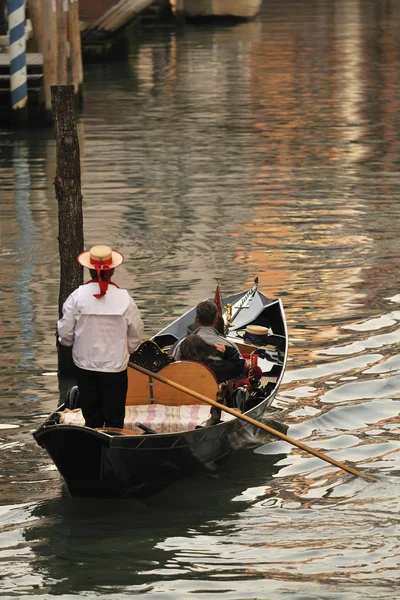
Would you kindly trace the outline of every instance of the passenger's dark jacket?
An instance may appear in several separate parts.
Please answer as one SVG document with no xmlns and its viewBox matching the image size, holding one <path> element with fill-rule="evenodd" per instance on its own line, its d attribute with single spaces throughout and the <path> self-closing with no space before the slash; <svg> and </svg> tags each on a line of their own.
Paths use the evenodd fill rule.
<svg viewBox="0 0 400 600">
<path fill-rule="evenodd" d="M 215 373 L 219 383 L 226 380 L 241 377 L 244 371 L 245 361 L 241 355 L 236 345 L 232 342 L 228 340 L 212 327 L 206 327 L 202 326 L 194 330 L 190 335 L 200 335 L 204 340 L 210 344 L 223 344 L 225 347 L 225 352 L 216 356 L 210 356 L 208 360 L 204 363 L 212 369 Z M 182 338 L 171 348 L 169 353 L 177 360 L 180 360 L 180 344 L 186 338 Z"/>
<path fill-rule="evenodd" d="M 221 358 L 217 357 L 211 357 L 203 363 L 213 370 L 219 383 L 232 379 L 240 378 L 243 375 L 245 366 L 245 360 L 240 355 L 234 347 L 226 346 L 224 354 L 220 354 Z"/>
</svg>

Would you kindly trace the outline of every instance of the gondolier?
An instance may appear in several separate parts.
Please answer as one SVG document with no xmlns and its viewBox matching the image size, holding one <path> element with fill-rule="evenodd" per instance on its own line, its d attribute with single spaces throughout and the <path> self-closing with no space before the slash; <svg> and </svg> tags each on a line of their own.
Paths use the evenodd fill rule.
<svg viewBox="0 0 400 600">
<path fill-rule="evenodd" d="M 57 324 L 58 338 L 61 345 L 72 346 L 72 356 L 77 369 L 77 383 L 79 391 L 78 404 L 82 411 L 87 426 L 92 428 L 109 427 L 122 428 L 124 422 L 127 385 L 127 367 L 130 355 L 140 343 L 143 333 L 143 324 L 138 307 L 126 289 L 121 289 L 111 280 L 115 269 L 123 263 L 124 259 L 122 254 L 104 245 L 98 245 L 80 254 L 77 259 L 80 264 L 89 269 L 92 279 L 72 292 L 63 305 L 63 315 Z"/>
</svg>

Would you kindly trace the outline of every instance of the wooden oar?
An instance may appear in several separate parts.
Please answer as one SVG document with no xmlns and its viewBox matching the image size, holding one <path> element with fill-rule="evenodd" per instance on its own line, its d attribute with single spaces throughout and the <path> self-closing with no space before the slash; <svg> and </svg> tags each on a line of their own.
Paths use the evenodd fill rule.
<svg viewBox="0 0 400 600">
<path fill-rule="evenodd" d="M 299 448 L 356 476 L 361 477 L 370 481 L 377 481 L 374 477 L 360 472 L 314 449 L 307 445 L 276 430 L 271 427 L 252 418 L 234 409 L 219 403 L 218 402 L 175 382 L 131 362 L 130 361 L 129 366 L 146 375 L 176 389 L 184 392 L 202 401 L 228 413 L 261 429 Z"/>
</svg>

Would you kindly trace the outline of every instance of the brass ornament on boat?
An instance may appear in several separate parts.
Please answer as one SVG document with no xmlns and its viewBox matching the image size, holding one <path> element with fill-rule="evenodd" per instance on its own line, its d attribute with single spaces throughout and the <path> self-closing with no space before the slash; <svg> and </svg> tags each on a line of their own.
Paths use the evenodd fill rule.
<svg viewBox="0 0 400 600">
<path fill-rule="evenodd" d="M 228 329 L 231 325 L 232 319 L 232 305 L 228 303 L 227 305 L 226 303 L 226 326 Z"/>
</svg>

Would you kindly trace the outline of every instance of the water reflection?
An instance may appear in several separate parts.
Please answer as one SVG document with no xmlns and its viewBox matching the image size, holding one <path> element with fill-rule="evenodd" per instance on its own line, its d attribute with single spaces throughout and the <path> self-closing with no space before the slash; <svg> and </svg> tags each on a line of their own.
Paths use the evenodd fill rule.
<svg viewBox="0 0 400 600">
<path fill-rule="evenodd" d="M 25 585 L 46 587 L 48 593 L 59 595 L 83 592 L 89 589 L 98 594 L 105 593 L 106 588 L 123 591 L 127 589 L 156 581 L 162 571 L 166 571 L 168 578 L 175 579 L 176 571 L 173 567 L 175 551 L 162 548 L 165 541 L 173 535 L 175 539 L 190 540 L 221 535 L 224 520 L 236 519 L 252 499 L 241 495 L 251 482 L 265 488 L 271 478 L 279 469 L 276 464 L 284 455 L 280 454 L 268 457 L 253 456 L 251 452 L 241 452 L 227 465 L 223 475 L 219 477 L 205 476 L 176 483 L 166 490 L 144 502 L 129 500 L 116 501 L 111 499 L 97 502 L 64 498 L 48 500 L 18 508 L 4 508 L 2 521 L 5 556 L 9 561 L 17 546 L 19 551 L 13 560 L 21 567 L 17 571 L 32 573 Z M 9 578 L 2 591 L 9 593 L 16 584 L 21 594 L 24 586 L 17 578 Z"/>
<path fill-rule="evenodd" d="M 3 511 L 5 557 L 20 548 L 13 560 L 24 573 L 28 562 L 30 575 L 19 582 L 17 566 L 12 582 L 7 580 L 3 588 L 6 594 L 11 583 L 22 591 L 25 585 L 38 586 L 50 594 L 68 598 L 68 594 L 84 593 L 90 597 L 108 598 L 116 594 L 137 593 L 156 594 L 168 581 L 172 592 L 176 585 L 186 594 L 204 588 L 204 593 L 221 592 L 229 581 L 227 589 L 248 598 L 256 591 L 260 576 L 269 582 L 264 591 L 277 588 L 282 578 L 310 586 L 311 594 L 316 593 L 319 585 L 334 585 L 343 578 L 357 591 L 358 585 L 363 586 L 364 597 L 373 597 L 382 586 L 388 598 L 394 598 L 395 586 L 392 575 L 397 563 L 398 483 L 387 479 L 372 485 L 353 478 L 341 483 L 329 482 L 329 475 L 325 476 L 325 483 L 292 490 L 287 484 L 277 488 L 270 479 L 273 462 L 283 463 L 285 459 L 278 455 L 266 465 L 265 457 L 249 458 L 227 470 L 227 478 L 194 480 L 189 487 L 181 482 L 147 504 L 133 501 L 111 501 L 91 502 L 60 499 Z M 381 566 L 373 578 L 365 565 L 372 561 Z M 385 508 L 376 513 L 376 502 L 386 497 Z M 337 597 L 345 599 L 348 589 L 342 585 Z M 244 492 L 249 482 L 262 484 Z M 241 584 L 247 580 L 248 596 Z M 320 519 L 318 508 L 324 512 L 324 519 Z"/>
</svg>

